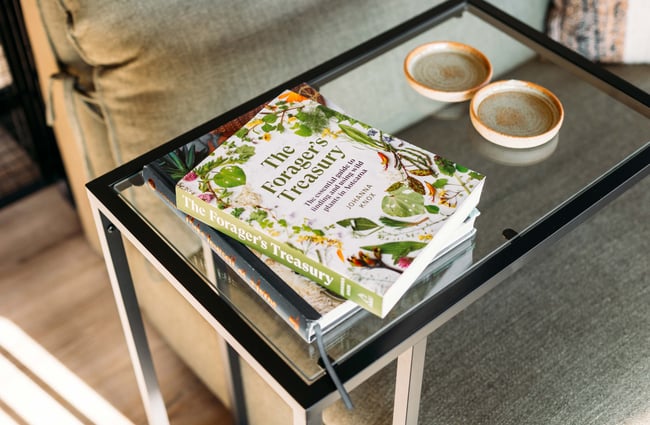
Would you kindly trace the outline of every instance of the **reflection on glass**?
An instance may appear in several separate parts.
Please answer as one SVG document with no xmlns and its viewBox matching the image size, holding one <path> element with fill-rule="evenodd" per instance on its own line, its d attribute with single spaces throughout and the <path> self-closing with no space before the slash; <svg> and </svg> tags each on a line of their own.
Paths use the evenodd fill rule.
<svg viewBox="0 0 650 425">
<path fill-rule="evenodd" d="M 4 50 L 0 44 L 0 89 L 8 87 L 12 84 L 12 77 L 9 68 L 8 64 L 5 57 Z"/>
<path fill-rule="evenodd" d="M 472 146 L 481 154 L 487 158 L 499 164 L 513 166 L 526 166 L 539 163 L 551 156 L 558 146 L 559 138 L 559 133 L 546 143 L 535 147 L 524 149 L 518 149 L 505 147 L 491 142 L 484 138 L 474 130 L 470 129 L 469 133 Z"/>
</svg>

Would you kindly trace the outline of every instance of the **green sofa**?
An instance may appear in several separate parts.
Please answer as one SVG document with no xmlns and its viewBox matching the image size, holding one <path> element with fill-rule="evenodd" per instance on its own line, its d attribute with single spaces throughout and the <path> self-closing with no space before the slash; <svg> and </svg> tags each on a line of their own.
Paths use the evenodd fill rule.
<svg viewBox="0 0 650 425">
<path fill-rule="evenodd" d="M 96 236 L 83 185 L 89 180 L 181 134 L 261 92 L 284 81 L 442 1 L 394 0 L 379 3 L 365 0 L 239 1 L 198 0 L 189 2 L 174 0 L 104 2 L 95 0 L 21 0 L 44 91 L 50 95 L 49 112 L 82 222 L 91 243 L 98 248 Z M 131 259 L 139 301 L 146 318 L 225 405 L 231 405 L 221 338 L 175 290 L 130 248 Z M 351 413 L 338 404 L 324 412 L 325 424 L 390 423 L 393 367 L 388 367 L 352 393 L 357 407 Z M 249 421 L 254 424 L 284 424 L 290 422 L 291 412 L 245 364 L 243 370 L 245 388 L 250 406 Z M 537 29 L 544 29 L 550 0 L 496 0 L 492 2 Z M 359 93 L 380 98 L 381 90 L 366 90 L 373 82 L 361 77 L 353 90 L 343 86 L 334 97 L 353 110 L 363 110 L 354 103 Z M 528 57 L 520 51 L 500 51 L 492 46 L 496 74 L 503 72 L 502 59 L 516 54 L 522 64 Z M 448 26 L 431 35 L 462 38 L 463 34 L 478 29 Z M 427 407 L 439 394 L 424 391 L 423 421 L 427 422 L 440 413 Z M 393 117 L 384 125 L 394 132 L 412 123 L 417 117 Z M 396 100 L 417 110 L 419 98 L 407 96 Z M 198 248 L 190 241 L 181 247 L 189 253 Z M 443 423 L 468 423 L 458 415 Z M 433 389 L 434 375 L 425 377 L 425 384 Z M 422 114 L 431 113 L 430 106 L 422 107 Z M 146 209 L 148 201 L 134 199 Z M 378 120 L 371 116 L 363 118 L 370 123 Z M 168 217 L 159 217 L 163 226 Z M 451 357 L 449 368 L 456 368 Z M 484 40 L 487 46 L 496 41 Z M 467 406 L 468 411 L 479 407 Z"/>
</svg>

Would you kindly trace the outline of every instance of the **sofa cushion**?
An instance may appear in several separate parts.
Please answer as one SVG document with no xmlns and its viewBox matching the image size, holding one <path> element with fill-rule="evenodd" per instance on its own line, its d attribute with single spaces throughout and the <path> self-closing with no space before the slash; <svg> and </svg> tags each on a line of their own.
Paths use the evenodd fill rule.
<svg viewBox="0 0 650 425">
<path fill-rule="evenodd" d="M 61 0 L 56 2 L 59 22 L 53 29 L 52 39 L 64 60 L 71 60 L 75 65 L 81 57 L 84 63 L 92 67 L 92 82 L 85 85 L 98 103 L 107 126 L 114 162 L 120 164 L 196 126 L 265 90 L 278 84 L 388 29 L 442 1 L 428 3 L 415 0 L 383 2 L 381 8 L 368 0 L 350 2 L 339 0 L 324 3 L 314 0 L 297 3 L 289 0 L 262 2 L 248 0 L 235 3 L 209 0 L 179 2 L 175 0 L 106 2 L 95 0 Z M 537 0 L 522 14 L 536 26 L 548 0 Z M 66 46 L 60 33 L 61 16 L 65 17 Z"/>
<path fill-rule="evenodd" d="M 297 3 L 289 0 L 262 3 L 250 0 L 235 3 L 209 0 L 181 2 L 175 0 L 147 1 L 124 0 L 117 2 L 61 0 L 67 22 L 67 36 L 78 55 L 93 68 L 94 95 L 107 123 L 113 157 L 116 163 L 122 163 L 200 124 L 268 88 L 280 84 L 289 78 L 390 27 L 430 6 L 416 1 L 390 1 L 379 8 L 369 1 L 357 2 L 335 1 L 324 4 L 316 0 Z"/>
<path fill-rule="evenodd" d="M 91 85 L 91 75 L 92 71 L 91 67 L 81 56 L 73 43 L 68 39 L 67 30 L 67 26 L 68 16 L 67 12 L 59 1 L 49 0 L 36 0 L 42 21 L 46 27 L 46 32 L 49 39 L 51 49 L 58 63 L 62 70 L 67 72 L 79 79 L 79 84 L 85 86 Z"/>
<path fill-rule="evenodd" d="M 554 0 L 549 12 L 548 25 L 548 33 L 550 37 L 556 40 L 592 60 L 605 63 L 650 63 L 650 33 L 647 24 L 650 19 L 650 2 L 643 0 Z"/>
</svg>

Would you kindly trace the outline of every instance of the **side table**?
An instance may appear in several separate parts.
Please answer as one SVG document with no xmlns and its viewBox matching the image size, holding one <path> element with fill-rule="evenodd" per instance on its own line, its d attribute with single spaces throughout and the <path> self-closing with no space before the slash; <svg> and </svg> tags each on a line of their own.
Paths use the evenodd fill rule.
<svg viewBox="0 0 650 425">
<path fill-rule="evenodd" d="M 226 341 L 236 421 L 246 423 L 245 394 L 239 374 L 239 361 L 246 363 L 292 408 L 294 424 L 321 424 L 323 410 L 341 397 L 329 374 L 313 353 L 314 347 L 287 337 L 279 338 L 265 331 L 264 322 L 280 324 L 270 311 L 253 320 L 249 312 L 225 291 L 216 290 L 209 282 L 217 278 L 195 268 L 174 246 L 167 230 L 155 224 L 150 210 L 143 211 L 135 200 L 144 190 L 140 171 L 150 162 L 265 102 L 283 89 L 307 82 L 344 107 L 353 117 L 387 105 L 356 105 L 363 82 L 375 66 L 399 66 L 406 52 L 422 41 L 452 33 L 459 22 L 484 27 L 483 38 L 463 41 L 481 46 L 486 56 L 502 48 L 520 52 L 513 61 L 498 67 L 499 78 L 549 77 L 545 84 L 566 103 L 569 118 L 564 126 L 551 160 L 544 158 L 537 164 L 518 168 L 487 157 L 473 143 L 482 143 L 468 127 L 466 117 L 444 123 L 437 118 L 433 107 L 414 97 L 412 110 L 389 110 L 405 123 L 398 135 L 483 172 L 495 182 L 514 182 L 511 188 L 490 187 L 482 203 L 473 265 L 442 290 L 421 299 L 405 299 L 386 320 L 366 317 L 348 333 L 326 347 L 337 375 L 349 391 L 397 358 L 397 372 L 393 424 L 417 424 L 427 336 L 585 219 L 649 173 L 650 144 L 641 138 L 650 134 L 650 102 L 648 94 L 600 68 L 483 1 L 450 1 L 437 7 L 273 89 L 87 184 L 113 289 L 149 422 L 163 425 L 169 422 L 156 378 L 122 238 L 127 238 Z M 571 90 L 579 90 L 593 102 L 602 104 L 601 115 L 586 117 L 571 96 Z M 603 141 L 583 140 L 581 118 L 600 123 Z M 587 149 L 600 160 L 584 164 L 579 174 L 565 168 L 566 163 Z M 384 87 L 402 97 L 399 74 Z M 436 144 L 430 139 L 431 127 L 445 136 L 446 144 Z M 530 197 L 532 191 L 541 191 L 548 196 Z M 622 134 L 619 126 L 636 129 Z M 210 263 L 211 253 L 207 247 L 204 256 Z M 159 210 L 168 208 L 160 201 Z"/>
</svg>

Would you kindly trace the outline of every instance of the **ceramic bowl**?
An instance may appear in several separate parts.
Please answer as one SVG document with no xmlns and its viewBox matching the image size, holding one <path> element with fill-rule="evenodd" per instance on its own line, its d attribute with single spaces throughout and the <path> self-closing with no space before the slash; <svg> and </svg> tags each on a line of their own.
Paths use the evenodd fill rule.
<svg viewBox="0 0 650 425">
<path fill-rule="evenodd" d="M 562 104 L 554 94 L 545 88 L 531 82 L 516 80 L 506 80 L 492 83 L 485 86 L 476 92 L 470 103 L 470 118 L 473 125 L 480 135 L 489 141 L 509 148 L 524 149 L 541 145 L 552 139 L 558 132 L 563 122 L 564 114 Z"/>
<path fill-rule="evenodd" d="M 435 100 L 446 102 L 460 102 L 470 99 L 478 89 L 488 83 L 492 76 L 492 67 L 490 61 L 478 50 L 468 45 L 456 42 L 446 41 L 439 41 L 421 45 L 409 52 L 404 62 L 404 72 L 410 86 L 422 95 Z"/>
</svg>

